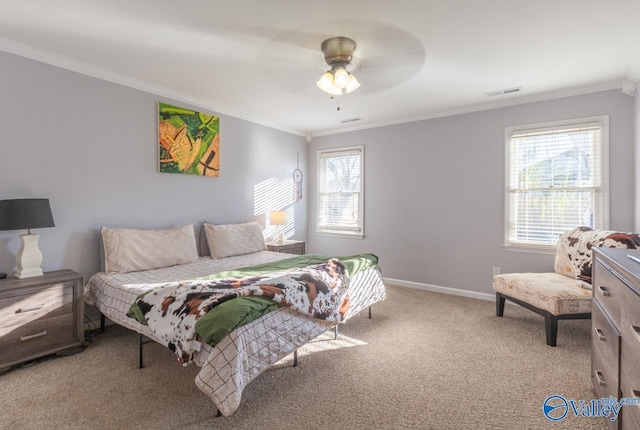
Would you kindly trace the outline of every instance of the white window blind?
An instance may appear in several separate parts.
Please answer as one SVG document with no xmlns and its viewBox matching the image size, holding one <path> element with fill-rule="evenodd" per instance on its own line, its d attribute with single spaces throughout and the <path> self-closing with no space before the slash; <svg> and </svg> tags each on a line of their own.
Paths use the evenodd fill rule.
<svg viewBox="0 0 640 430">
<path fill-rule="evenodd" d="M 578 226 L 588 226 L 595 229 L 607 228 L 607 182 L 606 155 L 608 127 L 608 116 L 553 124 L 541 124 L 534 126 L 508 128 L 506 132 L 507 148 L 507 212 L 506 245 L 544 247 L 553 247 L 557 244 L 558 236 L 565 231 Z"/>
<path fill-rule="evenodd" d="M 322 150 L 318 152 L 318 232 L 363 236 L 363 147 L 352 147 L 335 150 Z"/>
</svg>

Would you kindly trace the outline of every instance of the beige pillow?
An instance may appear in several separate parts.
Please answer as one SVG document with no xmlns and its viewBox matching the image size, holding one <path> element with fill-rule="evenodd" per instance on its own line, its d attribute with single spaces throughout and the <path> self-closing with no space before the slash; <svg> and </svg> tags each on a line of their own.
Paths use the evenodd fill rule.
<svg viewBox="0 0 640 430">
<path fill-rule="evenodd" d="M 198 252 L 196 244 L 195 233 L 193 223 L 184 226 L 158 230 L 146 230 L 124 229 L 102 227 L 102 235 L 105 258 L 105 270 L 108 274 L 115 273 L 125 273 L 194 262 L 198 260 Z"/>
<path fill-rule="evenodd" d="M 203 224 L 198 237 L 198 251 L 200 256 L 209 256 L 211 255 L 209 249 L 205 232 L 205 229 L 204 224 L 213 224 L 209 222 L 205 220 L 204 219 Z"/>
<path fill-rule="evenodd" d="M 560 235 L 557 246 L 554 265 L 554 271 L 559 274 L 560 274 L 576 279 L 576 274 L 573 265 L 570 260 L 566 246 L 566 232 Z"/>
<path fill-rule="evenodd" d="M 261 228 L 257 222 L 250 222 L 250 223 L 218 225 L 204 223 L 204 228 L 210 253 L 212 258 L 219 258 L 256 252 L 266 250 L 266 246 Z"/>
</svg>

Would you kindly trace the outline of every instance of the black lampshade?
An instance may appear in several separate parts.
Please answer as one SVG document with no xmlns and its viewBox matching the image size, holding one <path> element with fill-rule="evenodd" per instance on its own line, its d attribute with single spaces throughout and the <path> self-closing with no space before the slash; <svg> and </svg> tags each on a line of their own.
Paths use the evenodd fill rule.
<svg viewBox="0 0 640 430">
<path fill-rule="evenodd" d="M 0 200 L 0 230 L 16 230 L 51 227 L 55 226 L 50 206 L 48 199 L 13 199 L 9 200 Z"/>
</svg>

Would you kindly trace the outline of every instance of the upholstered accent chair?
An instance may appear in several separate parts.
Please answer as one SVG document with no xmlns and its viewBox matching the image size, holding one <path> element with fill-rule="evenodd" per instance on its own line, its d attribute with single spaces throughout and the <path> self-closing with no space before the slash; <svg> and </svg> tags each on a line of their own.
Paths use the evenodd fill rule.
<svg viewBox="0 0 640 430">
<path fill-rule="evenodd" d="M 545 318 L 546 336 L 547 345 L 556 347 L 557 339 L 558 321 L 564 319 L 591 319 L 591 267 L 592 247 L 640 248 L 640 236 L 636 234 L 593 230 L 587 227 L 579 227 L 561 234 L 556 249 L 554 272 L 544 273 L 517 273 L 496 275 L 493 279 L 493 287 L 496 294 L 496 315 L 502 318 L 506 299 L 541 315 Z"/>
</svg>

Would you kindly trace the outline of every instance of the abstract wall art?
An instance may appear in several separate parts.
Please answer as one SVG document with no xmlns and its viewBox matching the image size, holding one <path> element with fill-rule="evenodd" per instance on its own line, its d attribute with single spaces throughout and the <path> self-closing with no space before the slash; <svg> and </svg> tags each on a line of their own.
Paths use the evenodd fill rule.
<svg viewBox="0 0 640 430">
<path fill-rule="evenodd" d="M 219 134 L 220 130 L 219 117 L 159 102 L 158 106 L 159 172 L 190 174 L 204 176 L 220 176 L 220 139 Z"/>
</svg>

